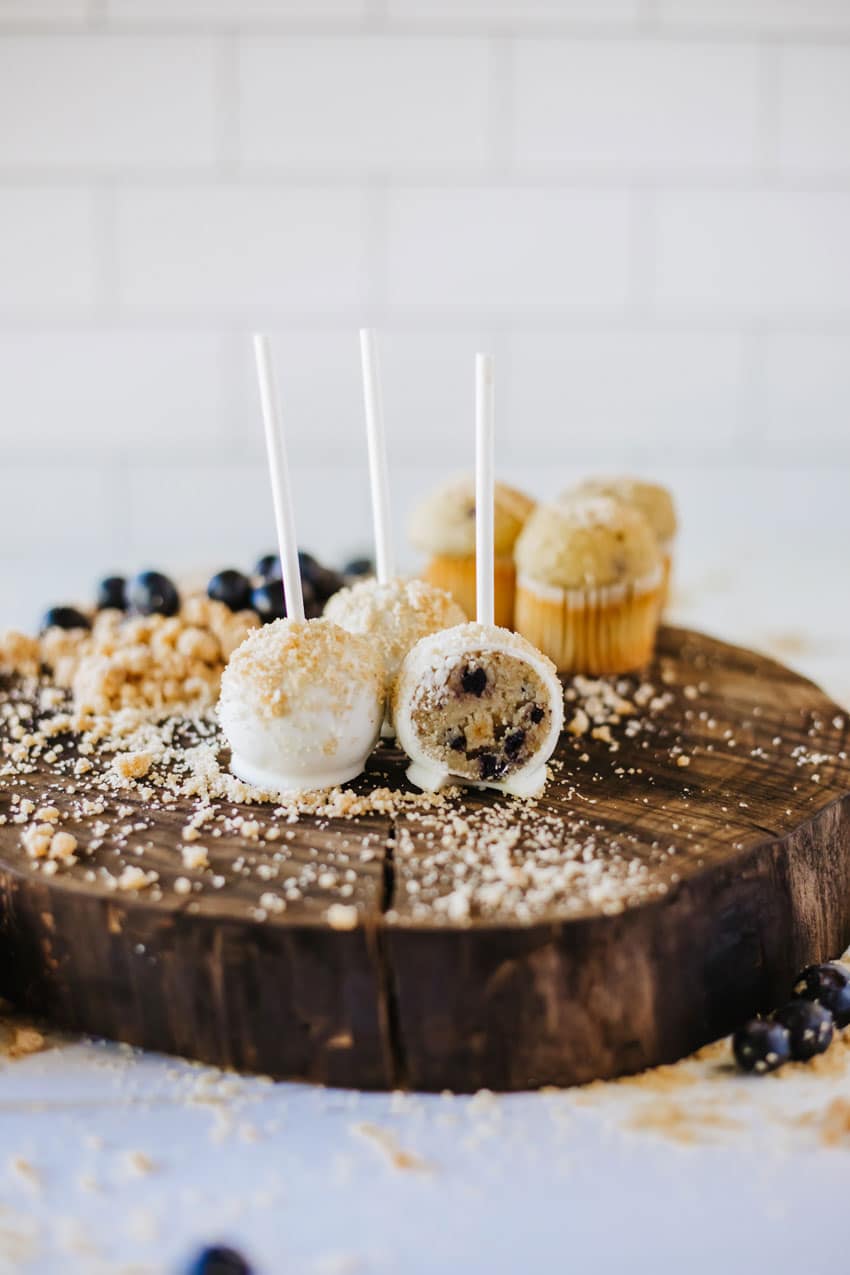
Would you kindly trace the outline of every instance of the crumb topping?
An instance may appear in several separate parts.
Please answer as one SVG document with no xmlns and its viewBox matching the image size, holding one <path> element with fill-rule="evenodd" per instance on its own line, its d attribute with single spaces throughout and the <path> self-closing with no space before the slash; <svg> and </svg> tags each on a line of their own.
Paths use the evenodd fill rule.
<svg viewBox="0 0 850 1275">
<path fill-rule="evenodd" d="M 447 592 L 418 579 L 397 579 L 382 584 L 375 580 L 362 581 L 333 595 L 324 609 L 325 617 L 351 632 L 365 636 L 377 645 L 384 662 L 388 679 L 393 679 L 405 655 L 420 638 L 465 622 L 466 617 L 462 609 Z"/>
<path fill-rule="evenodd" d="M 299 704 L 317 683 L 330 690 L 341 712 L 347 710 L 364 686 L 372 687 L 376 697 L 383 693 L 384 667 L 380 654 L 366 637 L 348 631 L 328 620 L 297 621 L 281 619 L 255 630 L 234 652 L 222 677 L 221 688 L 222 700 L 235 700 L 262 719 L 284 717 L 296 711 Z"/>
</svg>

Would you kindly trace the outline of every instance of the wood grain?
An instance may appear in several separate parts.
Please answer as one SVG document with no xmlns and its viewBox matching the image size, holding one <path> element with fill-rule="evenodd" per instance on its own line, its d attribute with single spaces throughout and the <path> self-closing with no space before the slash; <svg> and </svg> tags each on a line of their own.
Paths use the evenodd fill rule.
<svg viewBox="0 0 850 1275">
<path fill-rule="evenodd" d="M 596 858 L 637 862 L 643 871 L 615 908 L 579 891 L 526 924 L 498 913 L 455 922 L 430 907 L 451 888 L 449 865 L 434 869 L 433 838 L 416 813 L 345 820 L 300 819 L 277 878 L 314 863 L 354 875 L 349 903 L 357 909 L 357 928 L 335 930 L 325 919 L 336 889 L 316 884 L 284 912 L 257 920 L 257 868 L 275 849 L 226 834 L 209 843 L 213 868 L 227 878 L 224 888 L 181 897 L 172 892 L 175 878 L 188 873 L 177 854 L 190 803 L 178 800 L 173 811 L 138 811 L 145 866 L 159 871 L 163 897 L 118 894 L 76 869 L 48 879 L 31 868 L 15 825 L 0 826 L 0 994 L 64 1027 L 232 1067 L 327 1083 L 367 1088 L 518 1089 L 610 1077 L 674 1059 L 731 1029 L 743 1016 L 778 1002 L 803 964 L 837 954 L 850 939 L 850 773 L 846 716 L 811 683 L 770 660 L 692 632 L 663 629 L 651 678 L 672 697 L 655 715 L 651 732 L 619 736 L 617 753 L 602 739 L 563 737 L 557 757 L 560 767 L 536 813 L 521 805 L 510 807 L 520 849 L 533 846 L 539 820 L 593 836 Z M 0 814 L 14 792 L 63 807 L 65 786 L 45 765 L 0 793 Z M 359 785 L 403 786 L 403 758 L 382 749 Z M 477 795 L 463 804 L 472 815 L 503 799 Z M 377 850 L 367 864 L 356 853 L 366 837 Z M 112 850 L 88 852 L 83 864 L 97 866 Z M 247 858 L 247 876 L 232 871 L 238 858 Z"/>
</svg>

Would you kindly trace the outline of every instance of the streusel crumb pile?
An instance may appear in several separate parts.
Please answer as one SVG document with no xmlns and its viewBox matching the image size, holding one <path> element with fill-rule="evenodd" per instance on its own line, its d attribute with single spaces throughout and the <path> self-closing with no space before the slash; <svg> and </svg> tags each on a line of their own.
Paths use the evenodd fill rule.
<svg viewBox="0 0 850 1275">
<path fill-rule="evenodd" d="M 33 677 L 43 667 L 57 688 L 70 691 L 77 716 L 111 714 L 126 708 L 152 712 L 190 710 L 216 703 L 221 673 L 231 654 L 260 622 L 253 611 L 233 613 L 224 604 L 199 596 L 187 599 L 178 616 L 168 617 L 158 615 L 127 617 L 115 609 L 98 612 L 90 631 L 50 628 L 37 639 L 13 631 L 0 636 L 0 671 Z"/>
</svg>

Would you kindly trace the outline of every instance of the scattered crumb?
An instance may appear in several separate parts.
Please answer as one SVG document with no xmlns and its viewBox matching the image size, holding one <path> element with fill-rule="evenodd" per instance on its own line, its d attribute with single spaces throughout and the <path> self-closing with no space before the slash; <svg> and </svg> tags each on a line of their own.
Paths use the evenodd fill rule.
<svg viewBox="0 0 850 1275">
<path fill-rule="evenodd" d="M 149 1156 L 140 1150 L 127 1151 L 123 1158 L 126 1169 L 135 1176 L 147 1176 L 151 1174 L 155 1171 L 155 1164 Z"/>
<path fill-rule="evenodd" d="M 23 1057 L 43 1051 L 48 1047 L 46 1039 L 40 1031 L 32 1027 L 15 1025 L 13 1029 L 13 1039 L 5 1051 L 7 1057 L 14 1059 Z"/>
<path fill-rule="evenodd" d="M 722 1110 L 719 1103 L 700 1106 L 661 1099 L 643 1104 L 639 1110 L 628 1117 L 625 1123 L 628 1129 L 652 1132 L 680 1144 L 692 1144 L 710 1137 L 714 1133 L 740 1129 L 741 1122 L 730 1117 Z"/>
<path fill-rule="evenodd" d="M 402 1149 L 391 1132 L 371 1122 L 359 1122 L 349 1126 L 351 1134 L 364 1139 L 379 1150 L 393 1168 L 402 1171 L 430 1172 L 434 1169 L 431 1164 L 415 1154 Z"/>
<path fill-rule="evenodd" d="M 32 1190 L 42 1190 L 42 1176 L 37 1167 L 27 1158 L 18 1155 L 11 1157 L 8 1163 L 10 1172 Z"/>
</svg>

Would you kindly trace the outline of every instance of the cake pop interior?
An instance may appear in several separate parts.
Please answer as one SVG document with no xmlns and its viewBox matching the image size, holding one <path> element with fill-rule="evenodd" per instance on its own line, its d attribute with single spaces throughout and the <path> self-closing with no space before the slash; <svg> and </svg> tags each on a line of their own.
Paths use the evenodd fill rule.
<svg viewBox="0 0 850 1275">
<path fill-rule="evenodd" d="M 411 722 L 424 751 L 438 764 L 444 766 L 453 774 L 473 782 L 499 781 L 522 769 L 543 746 L 551 730 L 551 693 L 536 670 L 525 661 L 503 651 L 480 651 L 459 655 L 440 684 L 421 683 L 411 707 Z"/>
</svg>

